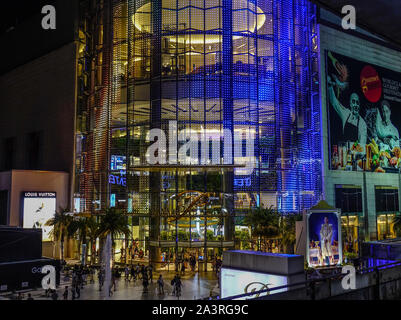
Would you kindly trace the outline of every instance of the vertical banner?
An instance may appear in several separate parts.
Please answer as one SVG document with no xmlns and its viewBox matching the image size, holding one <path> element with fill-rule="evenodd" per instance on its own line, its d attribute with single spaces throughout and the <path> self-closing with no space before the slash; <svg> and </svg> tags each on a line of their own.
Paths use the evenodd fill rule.
<svg viewBox="0 0 401 320">
<path fill-rule="evenodd" d="M 342 251 L 341 228 L 341 215 L 339 210 L 309 210 L 307 214 L 307 246 L 306 255 L 309 267 L 324 267 L 338 265 L 342 263 Z"/>
<path fill-rule="evenodd" d="M 23 217 L 23 228 L 42 228 L 42 233 L 43 241 L 51 241 L 51 232 L 53 228 L 52 226 L 46 226 L 47 221 L 54 217 L 56 210 L 56 192 L 41 192 L 31 191 L 29 192 L 22 192 L 22 201 L 23 207 L 22 211 Z"/>
</svg>

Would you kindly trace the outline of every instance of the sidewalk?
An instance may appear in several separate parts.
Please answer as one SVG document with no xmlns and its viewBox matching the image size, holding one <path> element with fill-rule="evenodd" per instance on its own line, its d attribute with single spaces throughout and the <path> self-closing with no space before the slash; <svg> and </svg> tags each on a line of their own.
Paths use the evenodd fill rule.
<svg viewBox="0 0 401 320">
<path fill-rule="evenodd" d="M 110 300 L 177 300 L 178 298 L 171 295 L 172 291 L 171 281 L 175 274 L 172 272 L 164 272 L 154 272 L 153 283 L 149 283 L 148 292 L 144 294 L 141 280 L 127 282 L 123 274 L 117 281 L 116 290 L 111 297 L 106 298 Z M 216 274 L 212 272 L 202 273 L 192 272 L 188 272 L 181 277 L 182 281 L 182 294 L 179 300 L 195 300 L 209 297 L 211 289 L 214 295 L 219 295 Z M 94 284 L 87 284 L 81 291 L 81 296 L 79 300 L 105 300 L 104 292 L 100 291 L 96 274 Z M 63 294 L 65 286 L 69 286 L 69 300 L 71 300 L 71 281 L 65 282 L 61 280 L 59 288 L 57 289 L 59 300 L 63 300 Z M 29 292 L 35 300 L 52 300 L 44 296 L 44 289 Z M 157 291 L 157 279 L 161 273 L 164 280 L 164 295 L 159 295 Z M 28 294 L 25 293 L 25 300 Z M 5 297 L 10 299 L 12 297 Z"/>
</svg>

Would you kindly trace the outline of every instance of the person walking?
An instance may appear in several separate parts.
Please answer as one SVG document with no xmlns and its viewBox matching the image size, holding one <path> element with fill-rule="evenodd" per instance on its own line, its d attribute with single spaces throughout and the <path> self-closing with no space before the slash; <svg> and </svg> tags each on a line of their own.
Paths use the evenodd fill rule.
<svg viewBox="0 0 401 320">
<path fill-rule="evenodd" d="M 65 289 L 63 294 L 63 298 L 64 300 L 68 300 L 68 286 L 65 286 Z"/>
<path fill-rule="evenodd" d="M 145 275 L 146 272 L 147 274 L 145 267 L 144 263 L 143 265 L 142 263 L 140 271 L 142 276 L 142 279 L 144 279 Z"/>
<path fill-rule="evenodd" d="M 131 275 L 130 280 L 131 280 L 133 279 L 135 283 L 136 279 L 136 268 L 135 266 L 131 266 L 131 270 L 130 271 Z"/>
<path fill-rule="evenodd" d="M 143 292 L 146 292 L 147 294 L 148 290 L 148 286 L 149 284 L 148 277 L 147 273 L 143 273 Z"/>
<path fill-rule="evenodd" d="M 177 274 L 177 279 L 175 281 L 175 294 L 179 300 L 180 295 L 181 297 L 182 284 L 181 279 Z"/>
<path fill-rule="evenodd" d="M 164 296 L 164 281 L 161 274 L 160 275 L 157 281 L 159 293 L 160 295 L 163 294 Z"/>
<path fill-rule="evenodd" d="M 28 293 L 28 297 L 27 300 L 34 300 L 31 295 L 31 293 Z"/>
<path fill-rule="evenodd" d="M 138 263 L 136 267 L 136 274 L 138 281 L 140 279 L 139 276 L 141 273 L 141 267 L 139 263 Z"/>
<path fill-rule="evenodd" d="M 101 268 L 98 273 L 99 287 L 99 291 L 101 291 L 103 286 L 104 279 L 103 276 L 103 272 Z"/>
<path fill-rule="evenodd" d="M 129 280 L 130 273 L 130 269 L 128 265 L 126 266 L 124 272 L 125 270 L 125 281 L 128 281 L 129 283 L 130 279 Z"/>
<path fill-rule="evenodd" d="M 77 297 L 75 298 L 79 299 L 80 298 L 81 288 L 79 284 L 78 283 L 76 287 L 76 291 Z"/>
<path fill-rule="evenodd" d="M 181 269 L 181 273 L 184 274 L 185 274 L 185 270 L 186 268 L 185 263 L 182 263 Z"/>
<path fill-rule="evenodd" d="M 75 287 L 72 286 L 71 288 L 72 300 L 75 300 L 76 298 L 76 292 Z"/>
<path fill-rule="evenodd" d="M 153 283 L 153 269 L 152 265 L 149 265 L 148 270 L 150 282 Z"/>
</svg>

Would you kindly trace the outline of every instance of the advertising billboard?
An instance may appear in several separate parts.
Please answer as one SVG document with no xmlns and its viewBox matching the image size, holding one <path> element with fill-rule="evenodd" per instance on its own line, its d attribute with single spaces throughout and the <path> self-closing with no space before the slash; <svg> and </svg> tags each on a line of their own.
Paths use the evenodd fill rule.
<svg viewBox="0 0 401 320">
<path fill-rule="evenodd" d="M 318 211 L 310 210 L 307 215 L 307 251 L 308 265 L 311 267 L 321 267 L 338 265 L 342 263 L 342 252 L 341 229 L 341 221 L 340 212 L 336 210 L 332 210 Z"/>
<path fill-rule="evenodd" d="M 222 267 L 221 270 L 221 298 L 225 298 L 257 291 L 264 290 L 287 285 L 288 283 L 288 277 L 284 276 L 242 270 Z M 252 295 L 237 299 L 242 300 L 254 298 L 261 296 L 270 294 L 268 290 L 266 293 Z M 287 287 L 282 289 L 274 290 L 272 294 L 287 291 Z"/>
<path fill-rule="evenodd" d="M 401 126 L 401 74 L 372 64 L 356 60 L 330 51 L 326 51 L 327 91 L 327 106 L 330 152 L 330 169 L 335 170 L 382 172 L 398 172 L 401 165 L 400 132 Z"/>
<path fill-rule="evenodd" d="M 45 226 L 45 224 L 49 219 L 53 218 L 56 211 L 56 192 L 23 192 L 23 228 L 42 228 L 42 241 L 51 241 L 49 234 L 53 227 Z"/>
</svg>

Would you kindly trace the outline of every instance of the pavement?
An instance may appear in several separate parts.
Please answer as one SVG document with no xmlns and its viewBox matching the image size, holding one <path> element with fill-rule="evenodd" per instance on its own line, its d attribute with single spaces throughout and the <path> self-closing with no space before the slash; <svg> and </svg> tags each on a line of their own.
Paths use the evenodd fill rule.
<svg viewBox="0 0 401 320">
<path fill-rule="evenodd" d="M 219 295 L 218 281 L 215 272 L 194 272 L 188 271 L 185 275 L 181 275 L 182 285 L 182 295 L 178 298 L 171 294 L 173 289 L 170 283 L 176 273 L 164 271 L 161 272 L 154 272 L 153 281 L 149 283 L 148 292 L 143 292 L 142 280 L 132 281 L 126 281 L 123 273 L 116 283 L 116 289 L 110 297 L 105 296 L 105 292 L 99 290 L 97 275 L 94 276 L 95 282 L 86 284 L 82 290 L 80 298 L 75 300 L 179 300 L 196 300 L 210 297 L 211 290 L 215 296 Z M 57 290 L 60 301 L 63 299 L 63 294 L 65 286 L 69 286 L 69 293 L 68 300 L 72 299 L 71 290 L 71 280 L 65 282 L 62 274 L 60 285 Z M 52 300 L 45 296 L 43 288 L 35 291 L 29 291 L 25 290 L 23 294 L 27 298 L 28 291 L 35 300 Z M 164 295 L 160 295 L 157 290 L 157 279 L 161 273 L 164 280 Z M 6 299 L 14 299 L 12 295 L 2 297 Z"/>
</svg>

